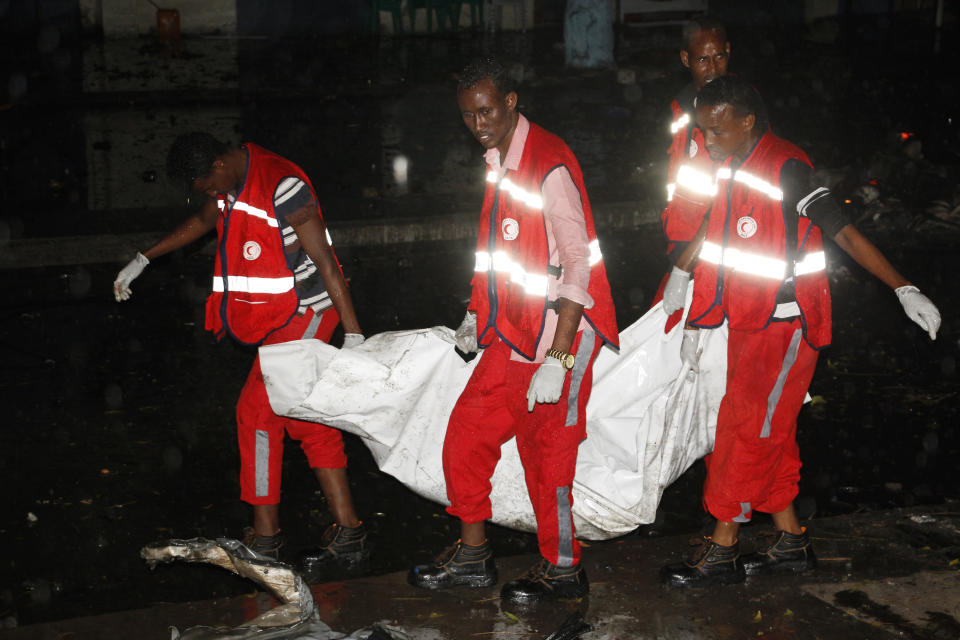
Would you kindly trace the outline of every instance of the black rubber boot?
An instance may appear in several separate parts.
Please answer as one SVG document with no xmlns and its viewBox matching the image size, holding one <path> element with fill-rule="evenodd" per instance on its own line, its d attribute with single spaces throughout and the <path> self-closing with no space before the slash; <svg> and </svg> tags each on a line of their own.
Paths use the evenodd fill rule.
<svg viewBox="0 0 960 640">
<path fill-rule="evenodd" d="M 572 567 L 562 567 L 554 565 L 542 557 L 541 560 L 516 579 L 505 584 L 501 590 L 501 598 L 512 602 L 525 604 L 564 599 L 576 599 L 587 595 L 589 591 L 589 582 L 585 571 L 580 564 Z"/>
<path fill-rule="evenodd" d="M 691 540 L 691 544 L 698 546 L 685 562 L 663 566 L 660 572 L 660 581 L 670 586 L 683 587 L 692 587 L 739 583 L 745 581 L 745 573 L 740 557 L 738 541 L 729 546 L 722 546 L 716 543 L 709 537 L 704 536 L 700 539 Z"/>
<path fill-rule="evenodd" d="M 277 531 L 273 536 L 265 536 L 257 535 L 255 531 L 252 527 L 246 527 L 243 531 L 244 535 L 241 541 L 246 547 L 258 555 L 267 559 L 275 561 L 279 561 L 280 549 L 284 546 L 285 538 L 281 531 Z"/>
<path fill-rule="evenodd" d="M 413 586 L 429 589 L 441 589 L 461 585 L 473 587 L 490 587 L 498 581 L 498 574 L 488 541 L 478 546 L 465 545 L 459 539 L 455 544 L 449 547 L 434 560 L 433 564 L 419 565 L 409 571 L 407 581 Z"/>
<path fill-rule="evenodd" d="M 750 554 L 745 554 L 742 558 L 743 565 L 747 575 L 763 575 L 776 573 L 801 572 L 816 569 L 817 562 L 813 547 L 805 528 L 801 534 L 791 534 L 784 531 L 778 531 L 773 543 Z"/>
<path fill-rule="evenodd" d="M 298 559 L 301 566 L 304 570 L 316 569 L 321 566 L 330 564 L 351 565 L 359 563 L 367 559 L 370 553 L 367 543 L 367 530 L 362 523 L 355 527 L 344 527 L 338 524 L 332 524 L 322 534 L 319 546 L 301 552 Z"/>
</svg>

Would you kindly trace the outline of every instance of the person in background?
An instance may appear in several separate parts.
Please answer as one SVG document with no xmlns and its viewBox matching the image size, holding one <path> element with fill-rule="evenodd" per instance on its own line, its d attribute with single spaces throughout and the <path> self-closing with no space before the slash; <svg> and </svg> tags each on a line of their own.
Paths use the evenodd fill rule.
<svg viewBox="0 0 960 640">
<path fill-rule="evenodd" d="M 691 81 L 671 103 L 672 120 L 670 126 L 672 141 L 668 151 L 667 205 L 661 215 L 663 231 L 667 239 L 668 260 L 673 264 L 697 231 L 712 201 L 713 162 L 706 150 L 703 133 L 696 123 L 694 100 L 697 92 L 707 83 L 718 77 L 726 75 L 731 49 L 723 24 L 708 14 L 694 18 L 685 24 L 682 30 L 680 57 L 682 65 L 689 70 Z M 662 308 L 669 318 L 664 330 L 668 331 L 680 321 L 686 301 L 689 273 L 673 265 L 671 272 L 665 275 L 653 300 L 653 305 L 663 300 Z"/>
</svg>

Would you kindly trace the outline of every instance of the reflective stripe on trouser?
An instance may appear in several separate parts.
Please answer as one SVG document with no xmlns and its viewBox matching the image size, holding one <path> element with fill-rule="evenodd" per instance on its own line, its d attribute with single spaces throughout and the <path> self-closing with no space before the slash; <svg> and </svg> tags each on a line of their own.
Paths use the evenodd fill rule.
<svg viewBox="0 0 960 640">
<path fill-rule="evenodd" d="M 443 464 L 448 497 L 451 503 L 447 511 L 468 524 L 491 518 L 490 479 L 499 460 L 501 445 L 515 435 L 529 495 L 536 517 L 539 548 L 544 558 L 556 565 L 571 566 L 580 561 L 580 547 L 574 536 L 571 489 L 579 444 L 585 437 L 585 409 L 592 385 L 592 365 L 600 346 L 592 331 L 583 331 L 572 346 L 577 358 L 576 367 L 567 375 L 560 401 L 555 404 L 537 404 L 533 412 L 528 412 L 526 395 L 532 376 L 540 365 L 510 360 L 511 349 L 498 338 L 485 351 L 451 414 L 444 443 Z"/>
<path fill-rule="evenodd" d="M 718 416 L 714 451 L 705 458 L 707 474 L 704 490 L 704 508 L 720 521 L 749 522 L 753 510 L 774 514 L 788 507 L 797 495 L 801 464 L 796 437 L 796 420 L 815 369 L 818 353 L 803 340 L 800 321 L 795 319 L 788 322 L 773 322 L 765 329 L 753 331 L 729 330 L 727 386 Z"/>
<path fill-rule="evenodd" d="M 263 381 L 259 356 L 253 364 L 236 406 L 236 412 L 241 465 L 240 475 L 241 499 L 254 505 L 279 503 L 284 433 L 299 441 L 311 468 L 342 468 L 347 465 L 340 431 L 325 425 L 278 416 L 272 411 Z M 288 325 L 270 334 L 265 345 L 312 337 L 327 342 L 340 320 L 335 310 L 331 309 L 317 316 L 310 310 L 303 316 L 295 315 Z"/>
</svg>

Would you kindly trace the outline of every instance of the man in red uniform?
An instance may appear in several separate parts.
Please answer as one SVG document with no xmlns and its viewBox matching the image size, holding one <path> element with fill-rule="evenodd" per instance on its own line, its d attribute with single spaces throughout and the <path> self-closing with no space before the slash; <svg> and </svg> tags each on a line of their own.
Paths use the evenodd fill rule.
<svg viewBox="0 0 960 640">
<path fill-rule="evenodd" d="M 344 348 L 364 342 L 351 299 L 309 179 L 297 165 L 252 143 L 230 148 L 205 132 L 180 135 L 168 155 L 168 172 L 173 180 L 186 182 L 196 192 L 207 195 L 203 207 L 156 244 L 138 255 L 120 272 L 113 286 L 117 301 L 127 300 L 131 294 L 130 285 L 150 261 L 188 244 L 216 228 L 218 241 L 212 290 L 206 304 L 206 327 L 219 338 L 226 334 L 244 345 L 262 345 L 307 338 L 328 341 L 340 321 L 345 331 Z M 338 559 L 358 559 L 365 554 L 366 531 L 355 513 L 345 471 L 346 463 L 340 431 L 326 426 L 277 416 L 271 410 L 257 357 L 242 391 L 236 409 L 241 460 L 241 499 L 253 505 L 253 527 L 246 532 L 245 543 L 259 553 L 277 560 L 282 541 L 279 522 L 280 483 L 284 432 L 300 441 L 330 506 L 335 522 L 323 535 L 319 549 L 307 552 L 302 559 L 308 564 Z"/>
<path fill-rule="evenodd" d="M 696 234 L 712 199 L 713 163 L 705 148 L 703 132 L 696 125 L 694 97 L 705 84 L 718 77 L 726 75 L 730 52 L 724 25 L 711 16 L 699 16 L 684 25 L 682 32 L 681 63 L 689 70 L 692 82 L 685 87 L 671 103 L 672 120 L 670 126 L 672 142 L 668 150 L 669 159 L 667 193 L 668 203 L 662 214 L 662 226 L 668 242 L 668 258 L 672 264 Z M 669 274 L 665 276 L 653 300 L 654 305 L 663 298 L 662 308 L 670 317 L 665 328 L 668 332 L 680 319 L 685 302 L 690 273 L 674 266 Z"/>
<path fill-rule="evenodd" d="M 489 586 L 497 582 L 497 573 L 485 532 L 485 520 L 491 516 L 490 483 L 503 443 L 515 436 L 536 521 L 541 560 L 525 574 L 503 586 L 500 597 L 521 603 L 583 596 L 589 585 L 580 561 L 580 547 L 574 536 L 571 490 L 579 444 L 585 436 L 585 409 L 592 385 L 592 364 L 602 344 L 619 345 L 615 314 L 581 170 L 572 152 L 561 139 L 531 123 L 517 111 L 518 98 L 501 63 L 487 57 L 468 66 L 459 77 L 458 102 L 464 123 L 486 150 L 487 175 L 470 303 L 456 342 L 463 352 L 485 351 L 450 417 L 442 454 L 450 513 L 461 520 L 461 538 L 432 563 L 412 568 L 407 580 L 415 586 L 434 589 L 458 585 Z"/>
<path fill-rule="evenodd" d="M 717 163 L 716 192 L 709 215 L 677 264 L 686 269 L 698 253 L 694 275 L 694 292 L 687 323 L 706 330 L 728 322 L 727 388 L 719 410 L 714 451 L 705 458 L 707 471 L 703 505 L 717 520 L 712 537 L 706 537 L 686 562 L 664 566 L 660 580 L 675 587 L 740 582 L 745 575 L 814 569 L 816 561 L 807 531 L 800 524 L 792 504 L 798 492 L 800 463 L 795 422 L 813 375 L 818 353 L 831 342 L 831 304 L 822 239 L 825 233 L 867 270 L 895 291 L 907 315 L 935 339 L 940 323 L 939 310 L 887 261 L 880 251 L 844 219 L 826 187 L 811 188 L 812 165 L 803 150 L 771 133 L 760 95 L 745 81 L 728 75 L 708 83 L 696 96 L 697 123 L 704 131 L 707 150 Z M 740 523 L 749 521 L 754 510 L 771 513 L 777 535 L 772 545 L 741 558 L 737 538 Z"/>
</svg>

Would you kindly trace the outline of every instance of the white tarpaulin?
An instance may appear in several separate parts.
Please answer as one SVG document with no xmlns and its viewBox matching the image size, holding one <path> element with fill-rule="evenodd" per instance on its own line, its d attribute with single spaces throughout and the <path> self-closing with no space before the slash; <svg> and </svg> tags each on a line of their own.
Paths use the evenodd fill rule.
<svg viewBox="0 0 960 640">
<path fill-rule="evenodd" d="M 578 538 L 609 539 L 653 521 L 662 492 L 696 460 L 712 450 L 718 408 L 725 389 L 727 328 L 701 332 L 700 374 L 679 380 L 682 323 L 664 335 L 666 316 L 658 305 L 620 334 L 620 354 L 604 347 L 595 362 L 593 390 L 587 409 L 587 439 L 581 444 L 573 488 L 573 511 Z M 357 348 L 341 350 L 316 340 L 302 340 L 260 348 L 261 365 L 272 408 L 279 414 L 329 425 L 359 435 L 372 453 L 379 467 L 424 497 L 448 505 L 440 456 L 447 420 L 478 359 L 466 364 L 453 350 L 453 329 L 439 328 L 392 332 L 372 336 Z M 514 439 L 505 444 L 492 481 L 493 523 L 528 531 L 535 530 L 535 517 L 528 498 Z"/>
</svg>

